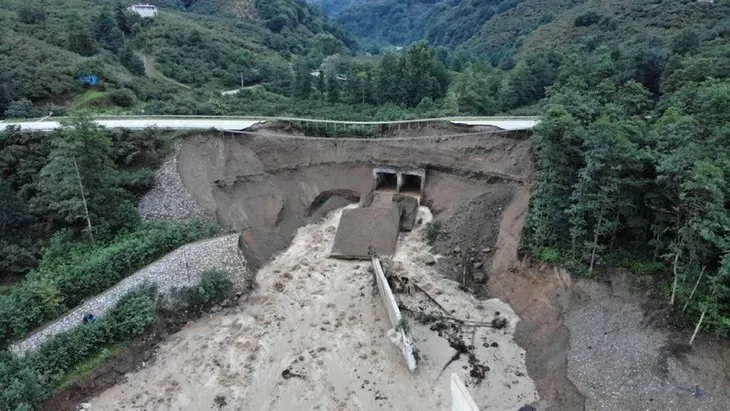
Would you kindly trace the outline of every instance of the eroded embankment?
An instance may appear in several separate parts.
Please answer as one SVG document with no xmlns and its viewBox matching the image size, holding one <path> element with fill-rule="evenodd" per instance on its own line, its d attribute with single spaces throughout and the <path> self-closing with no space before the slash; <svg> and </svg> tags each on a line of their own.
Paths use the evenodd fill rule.
<svg viewBox="0 0 730 411">
<path fill-rule="evenodd" d="M 441 274 L 465 283 L 476 292 L 506 300 L 523 318 L 516 331 L 521 345 L 528 347 L 527 360 L 528 371 L 534 378 L 545 407 L 560 409 L 582 408 L 584 400 L 566 376 L 568 332 L 564 325 L 560 305 L 553 299 L 562 292 L 562 287 L 547 287 L 527 280 L 522 283 L 528 291 L 520 292 L 513 285 L 513 273 L 508 272 L 515 262 L 520 233 L 529 198 L 528 183 L 532 170 L 529 140 L 507 138 L 500 133 L 453 136 L 379 139 L 375 140 L 301 138 L 268 132 L 264 135 L 205 135 L 190 137 L 183 141 L 177 155 L 178 167 L 185 187 L 208 213 L 215 215 L 222 225 L 242 232 L 239 244 L 244 249 L 249 266 L 259 265 L 289 245 L 296 229 L 317 218 L 327 211 L 357 200 L 356 193 L 365 193 L 373 188 L 372 167 L 382 165 L 427 169 L 423 201 L 444 224 L 435 249 L 446 258 L 439 259 L 438 269 Z M 535 299 L 545 303 L 536 305 Z"/>
<path fill-rule="evenodd" d="M 183 183 L 200 205 L 216 217 L 224 227 L 242 231 L 242 246 L 250 265 L 257 266 L 288 245 L 296 229 L 326 211 L 356 198 L 335 196 L 324 202 L 319 213 L 313 211 L 313 203 L 323 193 L 365 193 L 373 188 L 372 169 L 376 164 L 428 169 L 423 202 L 437 213 L 448 212 L 456 205 L 487 193 L 510 198 L 529 176 L 529 141 L 506 138 L 498 134 L 481 134 L 473 136 L 364 140 L 294 138 L 290 136 L 252 135 L 224 135 L 214 134 L 187 138 L 181 145 L 177 159 Z"/>
</svg>

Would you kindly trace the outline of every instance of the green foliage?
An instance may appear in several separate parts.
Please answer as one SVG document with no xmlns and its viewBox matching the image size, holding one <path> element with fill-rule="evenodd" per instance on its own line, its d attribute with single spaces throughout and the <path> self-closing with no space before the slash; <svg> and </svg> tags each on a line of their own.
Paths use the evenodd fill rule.
<svg viewBox="0 0 730 411">
<path fill-rule="evenodd" d="M 141 76 L 145 74 L 144 64 L 142 60 L 135 54 L 131 47 L 128 44 L 120 49 L 118 56 L 121 64 L 131 73 L 138 76 Z"/>
<path fill-rule="evenodd" d="M 594 10 L 590 10 L 582 14 L 575 18 L 574 23 L 576 27 L 590 26 L 597 23 L 601 20 L 601 16 Z"/>
<path fill-rule="evenodd" d="M 638 275 L 668 275 L 667 283 L 679 315 L 699 316 L 703 312 L 709 316 L 708 326 L 722 334 L 728 329 L 724 322 L 730 312 L 724 285 L 728 274 L 723 265 L 730 244 L 728 207 L 730 156 L 725 119 L 730 113 L 730 84 L 727 79 L 706 79 L 696 82 L 665 75 L 666 50 L 660 42 L 649 41 L 650 46 L 637 53 L 631 51 L 625 54 L 602 47 L 582 50 L 564 58 L 548 96 L 549 106 L 537 131 L 535 141 L 537 175 L 523 239 L 525 251 L 542 260 L 571 266 L 576 272 L 589 274 L 612 262 L 612 254 L 625 255 L 616 263 Z M 696 50 L 700 54 L 716 51 L 712 49 Z M 660 97 L 662 90 L 677 90 Z M 671 88 L 662 83 L 672 81 Z"/>
<path fill-rule="evenodd" d="M 69 375 L 77 375 L 85 369 L 98 365 L 110 355 L 110 351 L 104 347 L 131 340 L 142 334 L 156 319 L 157 289 L 151 285 L 143 285 L 122 297 L 115 306 L 103 317 L 92 323 L 83 325 L 73 330 L 58 335 L 45 343 L 36 351 L 20 359 L 6 352 L 0 353 L 0 409 L 40 409 L 42 404 L 59 385 L 69 381 Z"/>
<path fill-rule="evenodd" d="M 642 259 L 629 255 L 622 258 L 619 262 L 619 266 L 628 270 L 632 273 L 639 276 L 647 276 L 659 274 L 667 272 L 667 267 L 663 262 L 659 261 Z"/>
<path fill-rule="evenodd" d="M 45 12 L 42 8 L 34 6 L 28 5 L 24 5 L 19 9 L 17 14 L 20 21 L 26 24 L 37 24 L 45 21 L 46 17 Z"/>
<path fill-rule="evenodd" d="M 547 263 L 556 264 L 562 263 L 565 261 L 559 250 L 553 248 L 547 247 L 542 247 L 534 251 L 535 252 L 534 256 L 540 260 Z"/>
<path fill-rule="evenodd" d="M 10 294 L 0 297 L 0 320 L 1 340 L 6 343 L 9 339 L 22 337 L 30 330 L 76 306 L 84 299 L 104 291 L 135 271 L 143 267 L 168 252 L 184 244 L 214 234 L 218 228 L 210 222 L 173 223 L 142 223 L 133 230 L 121 233 L 114 240 L 104 244 L 80 244 L 67 241 L 60 234 L 49 246 L 39 267 L 28 275 L 26 280 L 11 289 Z"/>
<path fill-rule="evenodd" d="M 188 307 L 201 311 L 209 308 L 221 302 L 230 295 L 232 284 L 229 273 L 220 270 L 213 269 L 202 272 L 199 284 L 192 286 L 181 287 L 176 293 L 178 298 Z"/>
<path fill-rule="evenodd" d="M 22 98 L 11 102 L 7 107 L 4 114 L 6 118 L 16 118 L 20 119 L 37 117 L 46 113 L 34 107 L 31 101 L 26 98 Z"/>
<path fill-rule="evenodd" d="M 102 47 L 113 52 L 117 52 L 124 44 L 124 39 L 123 34 L 117 25 L 117 23 L 108 9 L 103 9 L 101 13 L 97 16 L 92 29 L 94 37 Z"/>
<path fill-rule="evenodd" d="M 442 222 L 439 220 L 433 220 L 427 224 L 426 230 L 426 235 L 427 241 L 429 245 L 433 245 L 438 238 L 441 234 L 443 226 Z"/>
<path fill-rule="evenodd" d="M 67 35 L 67 49 L 82 56 L 92 56 L 96 52 L 93 40 L 90 34 L 87 26 L 85 26 L 83 22 L 74 19 L 68 28 Z"/>
</svg>

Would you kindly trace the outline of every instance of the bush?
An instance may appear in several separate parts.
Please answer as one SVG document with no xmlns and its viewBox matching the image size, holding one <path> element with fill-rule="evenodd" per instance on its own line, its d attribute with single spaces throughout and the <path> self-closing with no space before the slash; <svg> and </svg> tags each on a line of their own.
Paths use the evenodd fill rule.
<svg viewBox="0 0 730 411">
<path fill-rule="evenodd" d="M 6 352 L 0 353 L 0 409 L 6 410 L 15 409 L 40 409 L 43 403 L 47 399 L 62 380 L 64 376 L 86 360 L 103 352 L 106 346 L 130 340 L 142 334 L 156 319 L 155 311 L 157 298 L 156 286 L 145 284 L 123 296 L 106 316 L 92 323 L 80 326 L 72 330 L 58 335 L 45 343 L 35 352 L 28 354 L 24 359 L 19 359 Z"/>
<path fill-rule="evenodd" d="M 27 5 L 20 8 L 17 14 L 20 21 L 26 24 L 36 24 L 45 21 L 46 17 L 44 9 Z"/>
<path fill-rule="evenodd" d="M 43 112 L 43 111 L 34 107 L 31 101 L 25 98 L 21 98 L 21 99 L 11 102 L 8 106 L 4 113 L 6 118 L 31 118 L 40 116 Z"/>
<path fill-rule="evenodd" d="M 122 233 L 109 243 L 85 244 L 76 244 L 61 240 L 52 241 L 39 267 L 28 275 L 25 281 L 12 288 L 9 295 L 0 296 L 0 342 L 6 343 L 13 338 L 21 338 L 34 328 L 76 306 L 84 299 L 104 291 L 132 273 L 157 259 L 166 253 L 186 243 L 214 234 L 218 229 L 215 224 L 208 222 L 175 223 L 171 222 L 144 223 L 133 230 Z"/>
<path fill-rule="evenodd" d="M 428 223 L 426 228 L 427 230 L 426 235 L 428 244 L 433 245 L 440 235 L 442 228 L 442 222 L 438 220 L 434 220 Z"/>
<path fill-rule="evenodd" d="M 229 278 L 230 274 L 224 271 L 213 269 L 202 273 L 200 283 L 196 286 L 190 286 L 182 287 L 177 290 L 178 297 L 182 303 L 189 307 L 199 310 L 204 310 L 211 307 L 216 304 L 221 302 L 230 295 L 232 283 Z"/>
<path fill-rule="evenodd" d="M 577 27 L 586 26 L 590 26 L 597 23 L 601 20 L 601 16 L 596 12 L 591 10 L 578 16 L 574 21 L 574 25 Z"/>
<path fill-rule="evenodd" d="M 535 257 L 544 262 L 552 264 L 557 264 L 563 261 L 563 258 L 559 250 L 552 248 L 547 247 L 543 247 L 538 249 L 535 254 Z"/>
<path fill-rule="evenodd" d="M 667 271 L 667 267 L 663 263 L 659 261 L 639 259 L 628 256 L 623 258 L 620 262 L 619 266 L 628 270 L 635 275 L 642 276 L 647 276 L 661 273 Z"/>
<path fill-rule="evenodd" d="M 135 94 L 130 90 L 125 88 L 113 90 L 109 94 L 109 98 L 112 103 L 113 104 L 119 107 L 127 108 L 133 106 L 135 102 L 136 98 Z"/>
</svg>

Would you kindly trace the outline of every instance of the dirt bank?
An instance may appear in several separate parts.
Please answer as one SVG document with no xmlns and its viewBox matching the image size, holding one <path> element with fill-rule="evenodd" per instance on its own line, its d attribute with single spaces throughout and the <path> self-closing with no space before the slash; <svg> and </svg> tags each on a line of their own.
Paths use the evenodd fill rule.
<svg viewBox="0 0 730 411">
<path fill-rule="evenodd" d="M 440 334 L 414 321 L 411 328 L 421 355 L 418 371 L 412 375 L 407 369 L 399 349 L 390 342 L 385 332 L 389 327 L 386 313 L 379 296 L 373 293 L 372 276 L 363 262 L 332 260 L 327 257 L 341 211 L 334 211 L 320 223 L 301 228 L 289 248 L 259 270 L 259 285 L 246 302 L 228 312 L 216 314 L 188 326 L 161 345 L 154 364 L 128 375 L 125 381 L 91 400 L 93 409 L 141 408 L 146 409 L 355 409 L 442 410 L 450 407 L 449 378 L 452 372 L 459 374 L 483 410 L 515 409 L 538 398 L 533 383 L 525 370 L 523 350 L 513 342 L 511 334 L 518 319 L 508 306 L 496 300 L 481 301 L 458 289 L 458 284 L 442 277 L 432 268 L 422 262 L 427 249 L 423 222 L 414 232 L 403 235 L 393 260 L 402 273 L 407 273 L 455 317 L 489 323 L 498 311 L 506 321 L 506 328 L 482 327 L 468 334 L 478 345 L 475 350 L 478 361 L 486 366 L 486 378 L 477 384 L 470 374 L 467 355 L 448 363 L 455 352 Z M 415 294 L 403 300 L 413 309 L 425 303 L 426 296 Z M 419 217 L 425 223 L 430 217 L 423 208 Z"/>
<path fill-rule="evenodd" d="M 373 188 L 372 168 L 378 164 L 427 169 L 426 184 L 423 202 L 438 213 L 447 212 L 456 205 L 474 198 L 488 191 L 510 193 L 528 177 L 530 142 L 507 138 L 499 134 L 482 134 L 471 136 L 365 140 L 296 138 L 291 136 L 233 135 L 214 134 L 187 138 L 183 142 L 177 155 L 178 166 L 184 185 L 202 207 L 215 216 L 222 225 L 242 232 L 242 245 L 251 266 L 259 266 L 288 245 L 296 229 L 316 219 L 308 216 L 314 202 L 325 192 L 345 192 L 364 193 Z"/>
</svg>

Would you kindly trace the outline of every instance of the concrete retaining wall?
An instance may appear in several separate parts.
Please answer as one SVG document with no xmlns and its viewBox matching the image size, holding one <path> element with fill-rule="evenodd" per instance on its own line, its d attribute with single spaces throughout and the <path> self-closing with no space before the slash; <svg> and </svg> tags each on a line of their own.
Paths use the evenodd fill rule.
<svg viewBox="0 0 730 411">
<path fill-rule="evenodd" d="M 414 353 L 414 344 L 412 338 L 400 328 L 401 314 L 394 296 L 388 284 L 380 262 L 377 256 L 372 256 L 372 262 L 379 292 L 383 300 L 389 319 L 393 328 L 388 331 L 388 335 L 391 339 L 402 351 L 408 368 L 411 372 L 415 371 L 417 365 Z"/>
</svg>

